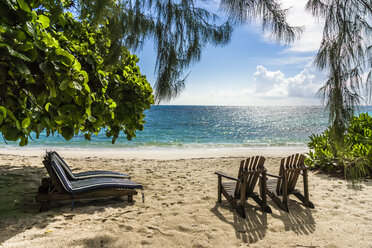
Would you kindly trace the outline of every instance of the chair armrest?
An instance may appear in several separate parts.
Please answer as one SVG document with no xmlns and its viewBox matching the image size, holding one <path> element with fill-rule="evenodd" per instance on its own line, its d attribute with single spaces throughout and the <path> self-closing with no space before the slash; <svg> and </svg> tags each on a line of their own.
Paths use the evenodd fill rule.
<svg viewBox="0 0 372 248">
<path fill-rule="evenodd" d="M 267 173 L 266 174 L 267 176 L 274 177 L 280 179 L 284 178 L 281 176 L 271 174 Z"/>
<path fill-rule="evenodd" d="M 232 177 L 222 172 L 221 172 L 218 171 L 214 173 L 217 174 L 219 176 L 221 176 L 225 178 L 237 181 L 239 181 L 239 179 L 237 178 Z"/>
</svg>

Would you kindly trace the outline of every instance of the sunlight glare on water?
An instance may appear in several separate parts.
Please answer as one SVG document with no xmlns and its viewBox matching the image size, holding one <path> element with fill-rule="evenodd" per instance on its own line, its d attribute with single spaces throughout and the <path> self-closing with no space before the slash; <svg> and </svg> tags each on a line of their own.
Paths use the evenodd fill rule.
<svg viewBox="0 0 372 248">
<path fill-rule="evenodd" d="M 278 107 L 246 107 L 224 106 L 154 106 L 146 112 L 146 123 L 143 131 L 137 131 L 137 137 L 129 142 L 122 133 L 113 146 L 110 138 L 106 137 L 105 132 L 101 131 L 97 136 L 92 136 L 92 141 L 85 141 L 83 135 L 79 135 L 66 142 L 61 135 L 46 137 L 45 132 L 40 135 L 40 140 L 33 135 L 34 141 L 30 141 L 28 147 L 50 146 L 75 147 L 105 147 L 109 148 L 120 147 L 134 148 L 139 147 L 163 147 L 198 148 L 207 147 L 212 148 L 217 147 L 254 147 L 305 146 L 309 140 L 311 133 L 319 134 L 328 127 L 328 115 L 323 107 L 310 106 Z M 6 145 L 2 140 L 0 147 L 13 146 L 18 146 L 18 142 L 10 142 Z M 372 112 L 372 107 L 365 107 L 362 112 Z"/>
</svg>

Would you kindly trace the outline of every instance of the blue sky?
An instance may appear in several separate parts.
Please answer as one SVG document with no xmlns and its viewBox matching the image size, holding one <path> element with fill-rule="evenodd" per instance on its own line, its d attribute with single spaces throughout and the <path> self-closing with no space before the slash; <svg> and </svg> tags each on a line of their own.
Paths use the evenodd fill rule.
<svg viewBox="0 0 372 248">
<path fill-rule="evenodd" d="M 201 61 L 190 68 L 190 73 L 184 90 L 179 97 L 163 104 L 186 105 L 218 105 L 261 106 L 274 105 L 278 106 L 289 105 L 318 105 L 322 104 L 321 100 L 314 95 L 325 80 L 325 74 L 317 70 L 313 64 L 313 60 L 320 43 L 322 30 L 322 24 L 305 11 L 304 6 L 308 0 L 282 0 L 283 7 L 290 7 L 288 18 L 290 25 L 305 26 L 306 30 L 299 41 L 289 46 L 277 44 L 269 39 L 267 34 L 261 34 L 259 23 L 254 22 L 235 29 L 230 43 L 222 47 L 207 46 L 203 51 Z M 152 44 L 148 41 L 143 50 L 138 53 L 140 60 L 139 65 L 143 74 L 145 74 L 152 86 L 156 80 L 154 73 L 155 55 Z"/>
</svg>

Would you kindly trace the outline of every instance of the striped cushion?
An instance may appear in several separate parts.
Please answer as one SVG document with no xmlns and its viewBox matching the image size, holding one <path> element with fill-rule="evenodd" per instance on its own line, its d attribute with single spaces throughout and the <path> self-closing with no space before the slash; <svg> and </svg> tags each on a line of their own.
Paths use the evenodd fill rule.
<svg viewBox="0 0 372 248">
<path fill-rule="evenodd" d="M 63 170 L 58 161 L 54 160 L 51 161 L 51 166 L 62 184 L 62 185 L 67 192 L 73 193 L 74 191 L 73 186 L 72 186 L 70 181 L 67 177 L 64 170 Z"/>
<path fill-rule="evenodd" d="M 54 159 L 58 161 L 60 165 L 65 171 L 69 179 L 73 180 L 77 180 L 90 178 L 99 177 L 112 177 L 125 178 L 130 179 L 129 175 L 111 171 L 89 171 L 78 173 L 73 173 L 69 166 L 67 164 L 57 152 L 54 151 L 49 153 L 52 160 Z"/>
<path fill-rule="evenodd" d="M 72 181 L 71 183 L 74 189 L 74 192 L 77 193 L 95 189 L 111 188 L 130 189 L 143 189 L 142 185 L 127 179 L 115 178 L 110 178 L 101 177 L 97 178 L 91 178 L 82 180 Z"/>
<path fill-rule="evenodd" d="M 104 177 L 84 179 L 80 180 L 70 181 L 67 177 L 59 161 L 54 159 L 51 161 L 51 165 L 57 176 L 61 182 L 65 190 L 71 193 L 78 193 L 91 190 L 98 189 L 143 189 L 142 185 L 134 182 L 130 180 L 121 178 L 116 178 Z"/>
</svg>

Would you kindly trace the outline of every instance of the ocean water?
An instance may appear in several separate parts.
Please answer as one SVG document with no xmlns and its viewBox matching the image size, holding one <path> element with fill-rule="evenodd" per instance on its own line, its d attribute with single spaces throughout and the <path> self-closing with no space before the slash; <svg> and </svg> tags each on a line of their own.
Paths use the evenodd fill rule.
<svg viewBox="0 0 372 248">
<path fill-rule="evenodd" d="M 164 105 L 162 106 L 154 106 L 146 112 L 146 123 L 143 131 L 137 131 L 137 137 L 130 141 L 126 139 L 124 133 L 119 137 L 114 145 L 111 144 L 111 139 L 106 137 L 103 131 L 96 136 L 92 136 L 92 141 L 85 141 L 83 135 L 79 135 L 67 142 L 62 136 L 57 134 L 53 136 L 46 137 L 45 132 L 41 134 L 39 139 L 30 140 L 28 147 L 45 147 L 112 148 L 125 148 L 129 149 L 148 148 L 217 148 L 276 147 L 305 147 L 311 134 L 319 134 L 328 127 L 328 114 L 323 107 L 312 106 L 274 107 L 246 107 L 224 106 L 174 106 Z M 0 141 L 0 148 L 18 146 L 18 143 Z M 362 108 L 360 112 L 372 112 L 372 106 Z"/>
</svg>

